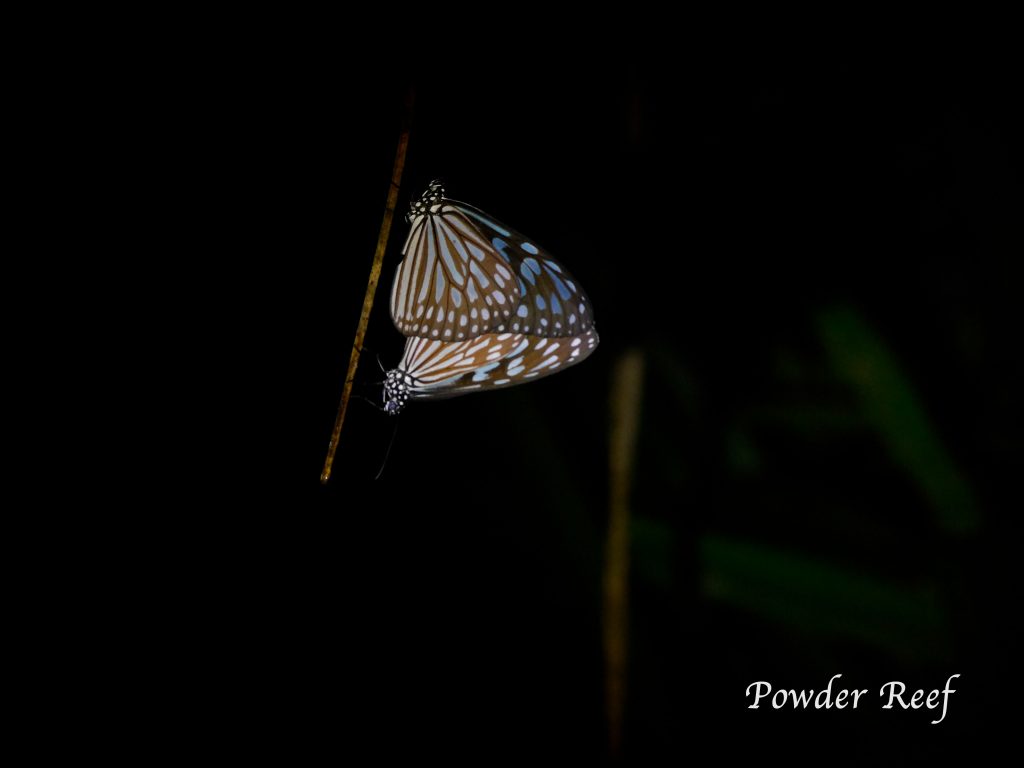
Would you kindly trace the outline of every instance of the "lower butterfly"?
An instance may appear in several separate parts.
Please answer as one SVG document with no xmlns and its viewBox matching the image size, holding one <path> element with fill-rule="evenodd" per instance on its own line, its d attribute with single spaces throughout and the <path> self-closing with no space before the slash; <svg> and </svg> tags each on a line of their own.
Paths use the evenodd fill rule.
<svg viewBox="0 0 1024 768">
<path fill-rule="evenodd" d="M 393 415 L 399 413 L 409 400 L 448 398 L 481 390 L 524 383 L 546 376 L 581 362 L 593 352 L 599 342 L 596 332 L 592 328 L 576 336 L 550 338 L 514 333 L 484 334 L 468 341 L 450 342 L 414 337 L 408 339 L 403 357 L 397 368 L 386 372 L 383 392 L 384 410 Z"/>
</svg>

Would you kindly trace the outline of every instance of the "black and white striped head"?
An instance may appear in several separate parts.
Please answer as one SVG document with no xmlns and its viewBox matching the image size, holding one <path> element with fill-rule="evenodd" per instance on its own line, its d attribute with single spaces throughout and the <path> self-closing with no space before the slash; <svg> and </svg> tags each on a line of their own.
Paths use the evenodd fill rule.
<svg viewBox="0 0 1024 768">
<path fill-rule="evenodd" d="M 441 180 L 435 180 L 430 183 L 420 199 L 415 201 L 411 204 L 409 213 L 406 216 L 407 223 L 411 223 L 412 219 L 417 216 L 421 216 L 433 211 L 434 206 L 438 206 L 444 198 L 444 189 Z"/>
<path fill-rule="evenodd" d="M 384 410 L 390 415 L 397 415 L 406 404 L 409 398 L 409 388 L 413 382 L 412 378 L 397 368 L 386 372 L 383 392 Z"/>
</svg>

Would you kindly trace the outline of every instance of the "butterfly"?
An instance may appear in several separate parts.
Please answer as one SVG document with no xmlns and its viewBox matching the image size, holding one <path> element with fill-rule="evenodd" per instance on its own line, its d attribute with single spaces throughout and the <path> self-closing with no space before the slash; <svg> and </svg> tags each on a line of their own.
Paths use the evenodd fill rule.
<svg viewBox="0 0 1024 768">
<path fill-rule="evenodd" d="M 598 345 L 597 333 L 591 328 L 576 336 L 552 338 L 518 333 L 488 333 L 466 341 L 451 342 L 415 337 L 408 339 L 403 357 L 397 368 L 386 372 L 383 395 L 385 412 L 396 416 L 411 399 L 437 399 L 457 396 L 486 388 L 507 386 L 523 383 L 546 376 L 580 362 L 588 357 Z"/>
<path fill-rule="evenodd" d="M 546 376 L 586 359 L 599 343 L 588 299 L 565 268 L 532 242 L 472 206 L 445 198 L 442 184 L 435 180 L 412 206 L 407 218 L 411 227 L 392 286 L 391 315 L 397 329 L 409 337 L 399 367 L 385 372 L 383 399 L 385 412 L 397 415 L 409 400 L 452 397 L 487 388 L 510 386 Z"/>
<path fill-rule="evenodd" d="M 594 325 L 589 300 L 566 268 L 529 239 L 472 206 L 446 198 L 442 183 L 435 180 L 412 206 L 407 218 L 410 229 L 392 285 L 390 308 L 394 324 L 403 335 L 451 341 L 468 340 L 484 334 L 509 332 L 548 337 L 580 336 Z"/>
</svg>

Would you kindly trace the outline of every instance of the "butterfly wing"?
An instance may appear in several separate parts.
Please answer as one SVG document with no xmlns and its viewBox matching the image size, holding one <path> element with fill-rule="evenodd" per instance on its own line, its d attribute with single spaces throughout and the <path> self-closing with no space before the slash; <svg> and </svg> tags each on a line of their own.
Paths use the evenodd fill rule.
<svg viewBox="0 0 1024 768">
<path fill-rule="evenodd" d="M 506 325 L 506 330 L 548 337 L 574 337 L 583 334 L 593 327 L 593 314 L 589 300 L 576 280 L 563 265 L 529 239 L 477 209 L 460 202 L 445 200 L 447 204 L 456 208 L 477 227 L 482 237 L 515 273 L 519 298 Z"/>
<path fill-rule="evenodd" d="M 598 345 L 598 335 L 591 329 L 572 337 L 552 338 L 512 333 L 486 334 L 470 341 L 447 343 L 418 338 L 409 338 L 399 370 L 409 377 L 408 393 L 412 399 L 441 399 L 490 388 L 515 385 L 546 376 L 580 362 L 590 355 Z"/>
<path fill-rule="evenodd" d="M 462 210 L 461 205 L 442 199 L 431 200 L 425 195 L 410 215 L 411 229 L 403 250 L 403 258 L 396 271 L 391 294 L 391 316 L 396 327 L 404 335 L 451 341 L 473 338 L 492 331 L 504 331 L 520 301 L 520 288 L 509 263 L 501 258 L 473 220 Z"/>
</svg>

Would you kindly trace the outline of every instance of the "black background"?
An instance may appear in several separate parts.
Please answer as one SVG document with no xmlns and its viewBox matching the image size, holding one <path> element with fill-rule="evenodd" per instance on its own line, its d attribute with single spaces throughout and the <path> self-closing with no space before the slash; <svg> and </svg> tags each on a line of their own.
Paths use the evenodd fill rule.
<svg viewBox="0 0 1024 768">
<path fill-rule="evenodd" d="M 327 45 L 290 46 L 286 62 L 242 73 L 260 107 L 219 139 L 257 206 L 241 222 L 260 283 L 239 333 L 253 348 L 242 364 L 271 408 L 258 424 L 277 464 L 260 470 L 293 480 L 290 493 L 238 511 L 259 542 L 249 577 L 265 600 L 272 673 L 303 722 L 303 739 L 326 740 L 343 757 L 368 748 L 383 759 L 433 755 L 485 765 L 507 756 L 559 756 L 599 765 L 606 761 L 599 581 L 607 510 L 608 403 L 612 365 L 628 347 L 643 350 L 647 368 L 634 482 L 629 683 L 624 764 L 681 764 L 705 753 L 720 759 L 778 756 L 797 764 L 943 764 L 987 750 L 1002 737 L 1016 601 L 1009 601 L 1014 547 L 1009 531 L 1021 459 L 1016 264 L 1020 257 L 1020 124 L 1011 108 L 1015 98 L 1002 58 L 829 53 L 803 57 L 728 49 L 678 53 L 664 40 L 642 56 L 611 52 L 562 59 L 540 42 L 525 56 L 503 44 L 486 55 L 466 47 L 413 56 L 396 44 L 381 64 Z M 358 399 L 352 401 L 330 484 L 317 484 L 379 228 L 407 88 L 415 83 L 415 119 L 399 204 L 355 392 L 379 401 L 377 353 L 387 368 L 397 364 L 404 343 L 387 315 L 387 294 L 405 235 L 404 211 L 432 178 L 443 178 L 450 197 L 473 204 L 535 239 L 568 266 L 592 299 L 602 344 L 585 364 L 527 387 L 408 407 L 380 481 L 376 480 L 395 422 Z M 778 687 L 819 690 L 837 672 L 845 686 L 870 689 L 857 710 L 748 710 L 744 689 L 758 679 Z M 959 673 L 945 723 L 928 711 L 882 711 L 877 689 L 890 679 L 930 690 Z"/>
</svg>

